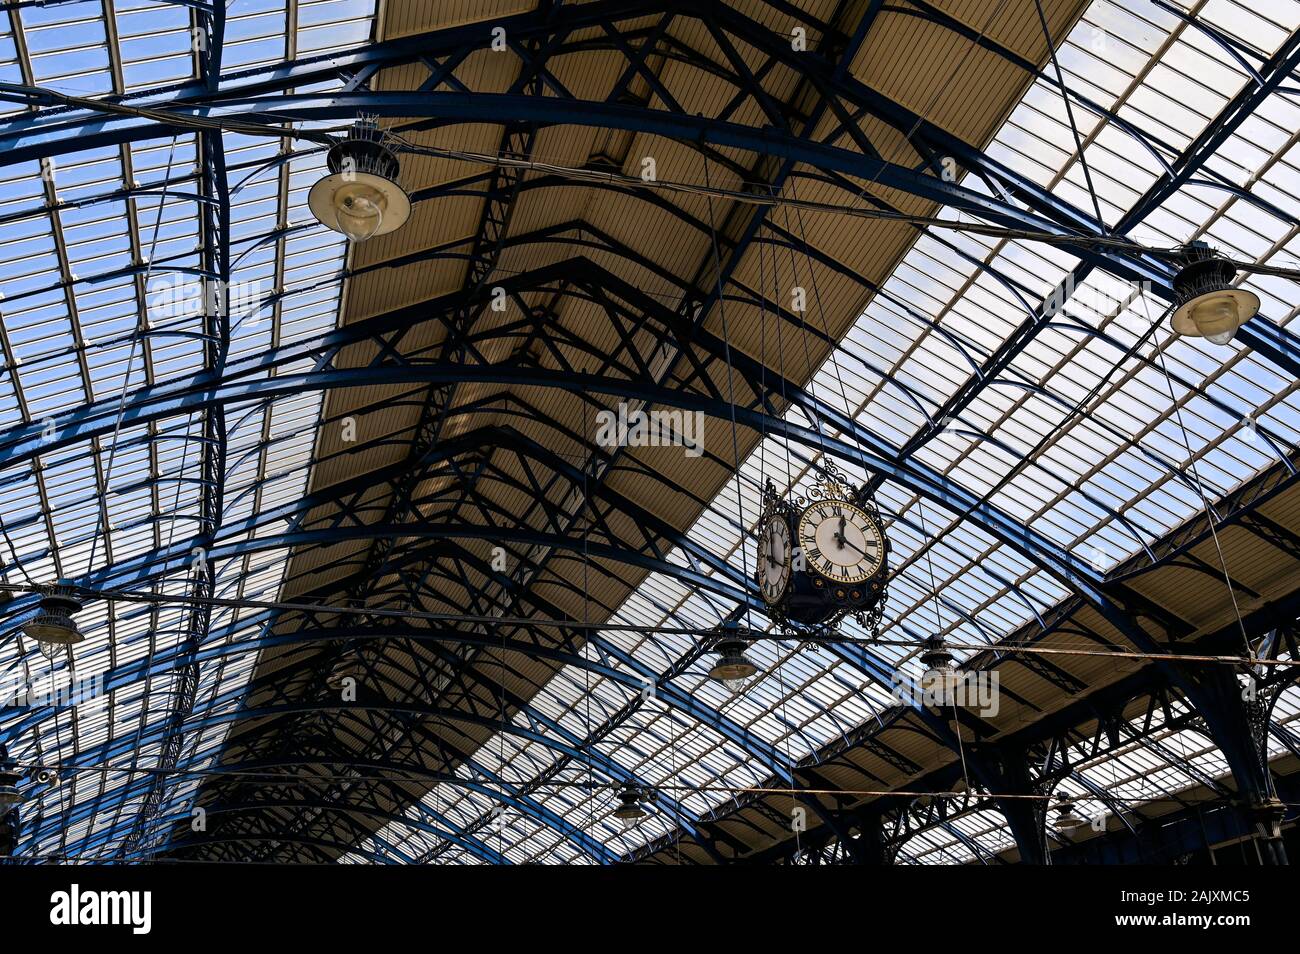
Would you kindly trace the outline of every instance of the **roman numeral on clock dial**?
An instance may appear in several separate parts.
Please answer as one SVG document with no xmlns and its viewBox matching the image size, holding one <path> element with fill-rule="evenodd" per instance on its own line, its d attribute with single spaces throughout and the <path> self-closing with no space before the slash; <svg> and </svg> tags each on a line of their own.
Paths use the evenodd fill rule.
<svg viewBox="0 0 1300 954">
<path fill-rule="evenodd" d="M 797 540 L 807 556 L 809 569 L 828 580 L 840 584 L 863 583 L 879 570 L 883 561 L 883 537 L 880 525 L 861 508 L 845 501 L 820 501 L 805 508 L 797 523 Z"/>
</svg>

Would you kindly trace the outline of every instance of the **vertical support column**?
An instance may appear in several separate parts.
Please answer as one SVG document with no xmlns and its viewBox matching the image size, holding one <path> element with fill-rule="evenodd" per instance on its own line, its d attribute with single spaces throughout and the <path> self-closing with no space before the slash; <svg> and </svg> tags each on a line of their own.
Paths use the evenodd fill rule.
<svg viewBox="0 0 1300 954">
<path fill-rule="evenodd" d="M 19 808 L 16 804 L 4 814 L 0 816 L 0 864 L 16 864 L 17 862 L 11 857 L 16 853 L 20 834 L 20 817 Z"/>
<path fill-rule="evenodd" d="M 854 863 L 864 865 L 893 865 L 895 861 L 895 851 L 885 842 L 882 813 L 877 811 L 861 814 L 858 820 L 860 835 L 857 841 L 858 849 L 854 855 Z"/>
<path fill-rule="evenodd" d="M 0 808 L 0 864 L 17 863 L 10 859 L 17 852 L 20 830 L 20 802 L 7 809 Z M 14 771 L 14 766 L 9 757 L 7 747 L 0 741 L 0 770 Z"/>
<path fill-rule="evenodd" d="M 1051 863 L 1047 849 L 1046 822 L 1047 809 L 1045 799 L 1033 797 L 1043 794 L 1031 768 L 1026 751 L 995 748 L 983 752 L 983 769 L 993 793 L 993 799 L 1006 820 L 1016 842 L 1022 864 L 1045 865 Z"/>
<path fill-rule="evenodd" d="M 1285 805 L 1278 799 L 1268 764 L 1267 748 L 1269 705 L 1256 691 L 1240 686 L 1233 670 L 1224 666 L 1214 666 L 1187 676 L 1190 700 L 1205 721 L 1210 736 L 1223 753 L 1231 769 L 1238 796 L 1238 809 L 1255 833 L 1254 837 L 1264 865 L 1285 865 L 1289 863 L 1281 834 L 1281 822 L 1285 812 Z"/>
</svg>

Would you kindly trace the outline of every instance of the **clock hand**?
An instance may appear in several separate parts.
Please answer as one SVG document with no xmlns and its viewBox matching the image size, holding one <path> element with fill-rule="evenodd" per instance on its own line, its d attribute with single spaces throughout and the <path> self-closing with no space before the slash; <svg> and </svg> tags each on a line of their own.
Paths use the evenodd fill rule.
<svg viewBox="0 0 1300 954">
<path fill-rule="evenodd" d="M 855 544 L 849 543 L 850 547 L 855 550 L 864 557 L 868 556 L 867 555 L 864 548 L 860 547 Z M 847 539 L 843 537 L 840 538 L 843 542 L 848 543 Z"/>
</svg>

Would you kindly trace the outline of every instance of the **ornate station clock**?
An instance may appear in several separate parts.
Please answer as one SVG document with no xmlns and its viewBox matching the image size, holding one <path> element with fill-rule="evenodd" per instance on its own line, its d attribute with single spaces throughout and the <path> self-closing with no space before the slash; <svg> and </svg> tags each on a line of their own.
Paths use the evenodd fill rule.
<svg viewBox="0 0 1300 954">
<path fill-rule="evenodd" d="M 787 632 L 834 625 L 850 613 L 874 635 L 878 627 L 885 596 L 889 545 L 876 505 L 864 488 L 855 488 L 834 465 L 822 465 L 821 476 L 805 497 L 781 498 L 770 479 L 767 483 L 759 526 L 756 579 L 771 618 Z"/>
</svg>

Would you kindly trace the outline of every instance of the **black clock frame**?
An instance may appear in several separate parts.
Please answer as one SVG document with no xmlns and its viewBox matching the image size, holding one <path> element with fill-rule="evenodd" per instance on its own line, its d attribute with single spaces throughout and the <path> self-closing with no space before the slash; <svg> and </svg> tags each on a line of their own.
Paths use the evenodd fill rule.
<svg viewBox="0 0 1300 954">
<path fill-rule="evenodd" d="M 781 498 L 770 478 L 765 485 L 763 515 L 759 527 L 760 541 L 770 520 L 781 519 L 788 528 L 793 549 L 790 578 L 779 602 L 767 605 L 767 614 L 783 631 L 796 636 L 834 627 L 851 614 L 873 638 L 877 635 L 887 593 L 890 546 L 877 505 L 865 487 L 855 487 L 833 464 L 819 467 L 820 477 L 804 497 Z M 883 551 L 880 565 L 872 576 L 859 583 L 846 583 L 824 576 L 800 557 L 798 523 L 805 510 L 829 501 L 840 501 L 860 508 L 877 527 Z M 755 571 L 761 594 L 761 560 Z"/>
</svg>

